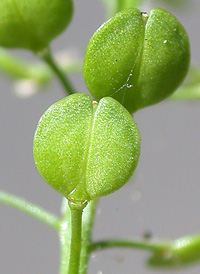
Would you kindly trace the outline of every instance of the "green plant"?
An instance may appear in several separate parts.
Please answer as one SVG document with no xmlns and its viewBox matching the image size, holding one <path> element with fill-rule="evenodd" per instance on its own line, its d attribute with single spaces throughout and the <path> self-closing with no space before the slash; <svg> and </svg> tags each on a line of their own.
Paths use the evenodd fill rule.
<svg viewBox="0 0 200 274">
<path fill-rule="evenodd" d="M 106 96 L 112 96 L 118 100 L 132 113 L 141 108 L 160 102 L 173 93 L 183 80 L 187 74 L 190 60 L 190 51 L 189 40 L 186 32 L 177 19 L 167 12 L 161 9 L 155 9 L 150 12 L 148 17 L 146 13 L 141 14 L 139 10 L 135 9 L 128 9 L 120 12 L 96 31 L 91 39 L 87 48 L 84 64 L 84 76 L 86 84 L 90 92 L 95 98 L 99 99 Z M 157 53 L 157 58 L 154 57 Z"/>
<path fill-rule="evenodd" d="M 92 252 L 113 247 L 128 247 L 148 250 L 153 254 L 148 263 L 154 266 L 171 267 L 191 263 L 200 259 L 199 252 L 200 246 L 199 235 L 190 236 L 173 241 L 149 241 L 145 240 L 133 241 L 116 239 L 97 242 L 93 242 L 91 236 L 97 199 L 118 189 L 126 183 L 136 167 L 140 153 L 140 141 L 138 129 L 131 115 L 120 103 L 124 105 L 131 113 L 143 107 L 157 103 L 173 93 L 183 80 L 188 69 L 190 56 L 189 43 L 187 35 L 181 24 L 169 13 L 160 9 L 156 9 L 151 12 L 149 18 L 146 13 L 141 14 L 139 10 L 133 8 L 123 11 L 119 11 L 126 7 L 130 8 L 133 3 L 128 0 L 125 7 L 120 1 L 114 10 L 119 12 L 94 35 L 87 49 L 84 67 L 84 73 L 87 86 L 90 91 L 99 102 L 92 101 L 91 96 L 76 92 L 64 72 L 54 60 L 50 53 L 49 44 L 50 40 L 66 26 L 71 17 L 72 8 L 70 0 L 62 3 L 55 2 L 58 7 L 58 13 L 53 6 L 53 14 L 63 22 L 54 21 L 56 29 L 55 33 L 48 24 L 43 34 L 44 42 L 20 34 L 26 34 L 24 27 L 24 22 L 20 21 L 20 30 L 6 25 L 1 26 L 0 40 L 2 46 L 23 48 L 30 49 L 46 62 L 52 70 L 45 66 L 31 65 L 23 63 L 2 50 L 2 67 L 17 78 L 28 79 L 43 84 L 49 81 L 52 77 L 52 71 L 56 74 L 66 92 L 71 95 L 52 105 L 45 113 L 39 122 L 34 139 L 34 157 L 37 168 L 45 180 L 54 188 L 64 196 L 63 209 L 61 219 L 32 204 L 4 192 L 0 192 L 0 201 L 17 208 L 39 219 L 57 231 L 60 239 L 61 249 L 61 256 L 60 273 L 86 273 L 89 257 Z M 171 98 L 188 98 L 193 93 L 185 94 L 185 90 L 194 89 L 197 82 L 191 80 L 185 85 L 184 90 L 174 94 Z M 4 43 L 8 33 L 7 29 L 14 31 L 16 39 Z M 63 4 L 71 6 L 66 10 L 68 14 L 63 20 L 60 11 L 64 11 Z M 130 97 L 125 102 L 124 84 L 126 79 L 131 80 L 126 83 L 126 92 L 130 92 Z M 11 10 L 5 1 L 2 15 Z M 114 90 L 119 90 L 119 97 L 112 98 L 104 96 L 112 96 Z M 44 11 L 38 2 L 34 1 L 37 7 L 43 14 Z M 32 4 L 23 6 L 33 13 Z M 32 20 L 32 16 L 27 13 L 26 21 Z M 137 58 L 142 53 L 142 61 L 137 62 Z M 155 61 L 155 56 L 159 52 L 159 58 Z M 117 67 L 111 65 L 116 64 L 115 53 L 117 57 Z M 39 19 L 33 17 L 37 25 Z M 34 36 L 40 31 L 36 28 Z M 131 26 L 130 30 L 125 32 L 126 28 Z M 144 40 L 148 39 L 145 45 Z"/>
<path fill-rule="evenodd" d="M 34 139 L 34 156 L 36 165 L 43 178 L 54 188 L 69 200 L 70 204 L 81 208 L 85 206 L 85 201 L 90 201 L 113 192 L 120 188 L 131 176 L 137 164 L 139 158 L 140 144 L 140 139 L 137 127 L 129 113 L 118 102 L 113 99 L 108 97 L 101 99 L 98 103 L 91 100 L 90 96 L 79 93 L 67 97 L 51 106 L 41 118 L 36 131 Z"/>
<path fill-rule="evenodd" d="M 21 1 L 17 0 L 10 1 L 2 0 L 0 4 L 0 11 L 1 9 L 0 18 L 0 45 L 5 47 L 12 48 L 22 48 L 29 49 L 35 52 L 40 51 L 48 46 L 49 42 L 65 29 L 70 21 L 73 12 L 73 8 L 71 0 L 62 1 L 64 0 L 51 1 L 50 5 L 49 2 L 50 1 L 28 0 Z"/>
</svg>

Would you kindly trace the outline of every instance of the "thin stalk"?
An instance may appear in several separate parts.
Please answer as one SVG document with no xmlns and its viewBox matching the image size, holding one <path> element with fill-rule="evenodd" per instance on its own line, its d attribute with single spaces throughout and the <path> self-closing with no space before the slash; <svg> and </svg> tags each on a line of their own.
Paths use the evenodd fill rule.
<svg viewBox="0 0 200 274">
<path fill-rule="evenodd" d="M 12 207 L 13 207 L 41 221 L 54 229 L 58 231 L 59 229 L 60 223 L 59 219 L 52 214 L 45 210 L 37 206 L 22 199 L 18 197 L 7 193 L 2 191 L 0 191 L 0 202 Z"/>
<path fill-rule="evenodd" d="M 115 12 L 118 12 L 124 9 L 133 8 L 138 7 L 139 3 L 140 5 L 143 0 L 118 0 L 117 3 L 118 1 L 117 6 L 117 11 Z"/>
<path fill-rule="evenodd" d="M 91 201 L 84 210 L 83 215 L 83 220 L 82 239 L 82 246 L 81 253 L 80 266 L 79 273 L 82 274 L 86 274 L 87 272 L 87 268 L 90 255 L 90 247 L 92 239 L 91 240 L 92 234 L 92 230 L 94 222 L 95 211 L 96 211 L 97 200 L 93 200 L 95 201 Z"/>
<path fill-rule="evenodd" d="M 79 274 L 80 258 L 81 254 L 82 238 L 82 209 L 71 207 L 71 238 L 70 257 L 68 274 Z"/>
<path fill-rule="evenodd" d="M 185 237 L 172 241 L 167 242 L 163 241 L 137 241 L 121 240 L 117 239 L 111 240 L 101 241 L 91 244 L 90 251 L 99 251 L 103 250 L 107 248 L 130 248 L 146 250 L 153 252 L 152 256 L 148 261 L 149 264 L 153 266 L 166 267 L 168 266 L 172 268 L 182 267 L 186 265 L 194 263 L 200 261 L 200 234 L 186 236 Z"/>
<path fill-rule="evenodd" d="M 93 225 L 96 206 L 97 201 L 96 200 L 88 203 L 88 205 L 84 208 L 83 212 L 82 221 L 82 242 L 80 262 L 80 266 L 79 273 L 82 274 L 86 274 L 87 272 L 87 267 L 90 254 L 90 251 L 91 237 Z M 68 205 L 67 199 L 64 198 L 62 206 L 62 210 L 61 212 L 63 217 L 62 218 L 60 229 L 60 241 L 61 251 L 60 270 L 60 274 L 68 274 L 70 255 L 71 233 L 71 216 L 70 209 Z"/>
<path fill-rule="evenodd" d="M 41 58 L 49 65 L 54 72 L 57 77 L 60 81 L 68 95 L 75 93 L 75 91 L 70 81 L 67 76 L 67 75 L 64 74 L 62 70 L 57 64 L 54 60 L 52 56 L 49 47 L 42 52 L 40 54 Z"/>
<path fill-rule="evenodd" d="M 0 48 L 0 70 L 1 72 L 10 76 L 17 79 L 28 79 L 40 84 L 42 84 L 48 82 L 52 76 L 52 73 L 50 69 L 46 65 L 36 64 L 31 64 L 22 60 L 18 57 L 15 57 L 15 56 Z"/>
<path fill-rule="evenodd" d="M 142 0 L 101 0 L 105 8 L 106 13 L 106 17 L 109 18 L 113 17 L 114 15 L 124 9 L 137 7 L 144 1 Z"/>
<path fill-rule="evenodd" d="M 48 83 L 53 78 L 54 74 L 49 66 L 50 65 L 39 63 L 32 63 L 25 61 L 20 58 L 9 53 L 5 50 L 1 48 L 0 49 L 0 72 L 5 74 L 15 79 L 25 80 L 29 80 L 40 85 L 44 85 Z M 76 73 L 80 73 L 82 72 L 83 62 L 80 60 L 66 60 L 66 63 L 59 64 L 64 74 L 67 73 L 73 74 Z"/>
<path fill-rule="evenodd" d="M 91 252 L 96 251 L 102 251 L 103 249 L 112 248 L 127 248 L 142 249 L 151 251 L 156 252 L 162 252 L 168 250 L 169 243 L 164 242 L 160 242 L 142 241 L 137 241 L 113 239 L 114 240 L 108 240 L 96 242 L 91 244 L 90 249 Z"/>
<path fill-rule="evenodd" d="M 60 235 L 59 233 L 60 239 L 60 269 L 59 273 L 62 274 L 66 274 L 68 273 L 70 254 L 71 234 L 71 222 L 70 209 L 68 205 L 68 202 L 66 198 L 64 198 L 63 201 L 61 209 L 62 217 L 63 215 L 60 228 Z"/>
</svg>

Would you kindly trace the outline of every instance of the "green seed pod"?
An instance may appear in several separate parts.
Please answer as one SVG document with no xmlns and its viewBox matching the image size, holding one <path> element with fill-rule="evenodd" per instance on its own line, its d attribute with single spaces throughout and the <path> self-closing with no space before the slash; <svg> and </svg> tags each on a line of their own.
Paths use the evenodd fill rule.
<svg viewBox="0 0 200 274">
<path fill-rule="evenodd" d="M 191 235 L 193 236 L 189 236 L 173 241 L 165 252 L 158 252 L 153 255 L 148 261 L 148 264 L 154 267 L 168 267 L 177 269 L 177 267 L 185 267 L 186 265 L 193 264 L 200 261 L 200 235 Z"/>
<path fill-rule="evenodd" d="M 158 8 L 152 10 L 149 15 L 142 13 L 137 9 L 133 9 L 123 10 L 104 24 L 95 32 L 88 45 L 85 56 L 84 67 L 84 76 L 85 82 L 91 94 L 97 99 L 107 96 L 111 96 L 120 102 L 132 113 L 139 109 L 159 102 L 171 95 L 182 82 L 186 75 L 189 67 L 190 59 L 190 48 L 188 36 L 185 30 L 178 20 L 172 15 L 166 11 Z"/>
<path fill-rule="evenodd" d="M 64 30 L 69 23 L 71 19 L 73 11 L 73 6 L 71 0 L 1 0 L 0 3 L 0 46 L 11 48 L 22 48 L 29 49 L 33 51 L 38 51 L 48 46 L 49 42 Z"/>
<path fill-rule="evenodd" d="M 51 106 L 45 113 L 40 120 L 34 138 L 33 153 L 36 166 L 43 178 L 55 189 L 75 204 L 82 204 L 86 201 L 111 193 L 123 186 L 132 174 L 138 162 L 140 151 L 140 139 L 137 127 L 128 111 L 120 104 L 112 98 L 104 98 L 98 103 L 91 100 L 90 96 L 78 93 L 67 97 Z"/>
</svg>

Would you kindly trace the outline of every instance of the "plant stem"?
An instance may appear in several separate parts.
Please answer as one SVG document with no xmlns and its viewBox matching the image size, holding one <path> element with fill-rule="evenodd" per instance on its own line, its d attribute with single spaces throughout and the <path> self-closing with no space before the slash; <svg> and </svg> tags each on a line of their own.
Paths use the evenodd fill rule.
<svg viewBox="0 0 200 274">
<path fill-rule="evenodd" d="M 60 223 L 59 219 L 52 214 L 39 207 L 20 198 L 16 196 L 8 194 L 8 193 L 1 191 L 0 192 L 0 202 L 15 208 L 21 211 L 26 213 L 31 216 L 39 220 L 58 231 L 59 229 Z"/>
<path fill-rule="evenodd" d="M 54 75 L 51 68 L 48 65 L 40 63 L 30 63 L 19 58 L 9 53 L 5 50 L 1 48 L 0 49 L 0 72 L 5 74 L 15 79 L 25 80 L 29 80 L 41 85 L 47 84 L 53 77 Z M 62 63 L 60 66 L 64 74 L 65 73 L 78 73 L 82 72 L 82 67 L 83 65 L 81 60 L 66 60 L 66 63 Z"/>
<path fill-rule="evenodd" d="M 71 222 L 70 209 L 68 205 L 68 202 L 66 198 L 63 198 L 62 208 L 62 212 L 61 212 L 63 216 L 60 228 L 60 235 L 59 233 L 60 239 L 60 248 L 61 246 L 60 254 L 61 258 L 60 259 L 60 274 L 66 274 L 68 273 L 69 263 L 70 254 L 71 234 Z"/>
<path fill-rule="evenodd" d="M 84 210 L 83 214 L 83 218 L 82 241 L 81 257 L 80 262 L 80 266 L 79 273 L 82 274 L 86 274 L 87 272 L 87 268 L 88 262 L 90 255 L 90 250 L 92 231 L 93 226 L 94 222 L 95 211 L 96 211 L 97 200 L 94 200 L 90 202 Z"/>
<path fill-rule="evenodd" d="M 70 257 L 68 274 L 79 274 L 80 259 L 82 242 L 82 207 L 81 209 L 73 207 L 70 207 L 71 211 L 71 238 Z"/>
<path fill-rule="evenodd" d="M 49 81 L 51 77 L 52 72 L 51 71 L 46 65 L 36 64 L 28 64 L 30 63 L 24 61 L 19 58 L 14 56 L 6 51 L 0 48 L 0 71 L 12 77 L 19 79 L 28 79 L 40 84 L 42 84 Z"/>
<path fill-rule="evenodd" d="M 100 251 L 107 248 L 127 248 L 142 249 L 149 250 L 155 252 L 162 252 L 168 250 L 169 243 L 162 241 L 158 242 L 144 241 L 137 241 L 113 239 L 114 240 L 108 240 L 96 242 L 91 244 L 90 249 L 91 252 L 96 251 Z"/>
<path fill-rule="evenodd" d="M 133 8 L 138 7 L 138 5 L 143 1 L 141 0 L 118 0 L 117 3 L 117 8 L 116 12 L 119 12 L 124 9 Z"/>
<path fill-rule="evenodd" d="M 112 240 L 101 241 L 91 244 L 90 251 L 100 251 L 107 248 L 130 248 L 148 250 L 153 253 L 148 261 L 149 265 L 154 266 L 165 267 L 169 266 L 172 268 L 177 268 L 177 266 L 182 267 L 187 264 L 191 264 L 200 261 L 200 233 L 195 235 L 185 236 L 185 237 L 172 241 L 167 242 L 165 241 L 138 241 L 120 240 L 116 239 Z"/>
<path fill-rule="evenodd" d="M 52 56 L 49 47 L 42 52 L 40 54 L 41 58 L 49 65 L 56 75 L 57 77 L 60 81 L 68 95 L 75 93 L 75 91 L 73 87 L 68 78 L 59 67 L 54 60 Z"/>
<path fill-rule="evenodd" d="M 82 242 L 80 262 L 80 266 L 79 273 L 82 274 L 86 274 L 87 272 L 87 266 L 90 254 L 90 250 L 91 238 L 93 224 L 96 206 L 97 201 L 95 200 L 90 202 L 89 202 L 87 206 L 85 207 L 83 211 L 82 222 Z M 71 232 L 71 218 L 70 209 L 68 205 L 67 199 L 64 198 L 62 208 L 62 215 L 63 215 L 60 228 L 60 239 L 61 251 L 60 270 L 59 274 L 66 274 L 68 273 L 69 265 L 70 254 Z"/>
<path fill-rule="evenodd" d="M 109 18 L 113 16 L 118 12 L 119 12 L 124 9 L 136 7 L 138 7 L 138 6 L 143 0 L 110 0 L 101 0 L 103 4 L 105 7 L 106 13 L 106 17 Z"/>
</svg>

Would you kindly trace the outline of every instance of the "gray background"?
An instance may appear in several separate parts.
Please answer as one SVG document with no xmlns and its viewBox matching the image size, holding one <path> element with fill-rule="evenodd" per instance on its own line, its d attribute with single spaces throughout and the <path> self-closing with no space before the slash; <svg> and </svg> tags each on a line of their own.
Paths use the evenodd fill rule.
<svg viewBox="0 0 200 274">
<path fill-rule="evenodd" d="M 142 147 L 141 156 L 137 172 L 133 179 L 119 191 L 100 200 L 94 230 L 94 240 L 112 237 L 122 237 L 127 238 L 140 237 L 145 231 L 151 231 L 153 235 L 163 238 L 175 238 L 192 233 L 200 232 L 200 199 L 199 173 L 200 155 L 200 103 L 166 102 L 140 111 L 134 116 L 142 136 Z M 14 96 L 13 85 L 4 77 L 0 77 L 0 188 L 4 190 L 23 197 L 59 215 L 61 196 L 49 187 L 41 178 L 35 168 L 32 155 L 32 139 L 39 118 L 51 104 L 63 97 L 63 92 L 56 81 L 41 93 L 24 100 Z M 59 263 L 59 242 L 55 232 L 38 221 L 11 208 L 0 204 L 0 273 L 27 274 L 58 273 Z M 104 20 L 104 11 L 99 1 L 90 0 L 80 1 L 75 0 L 75 12 L 72 24 L 67 31 L 52 44 L 54 51 L 70 48 L 79 49 L 82 57 L 88 41 L 94 31 Z M 161 270 L 151 269 L 146 266 L 145 262 L 148 257 L 148 252 L 129 250 L 110 250 L 94 254 L 90 260 L 89 269 L 90 274 L 104 274 L 161 273 Z M 200 65 L 199 42 L 199 24 L 200 2 L 196 1 L 190 1 L 186 9 L 166 7 L 179 18 L 189 33 L 192 49 L 192 63 Z M 189 268 L 181 269 L 175 272 L 166 270 L 162 273 L 193 274 L 200 274 L 200 264 Z M 72 79 L 77 89 L 81 91 L 86 91 L 82 76 L 78 77 L 73 76 Z M 31 54 L 23 53 L 25 57 L 31 59 Z M 19 50 L 17 54 L 23 54 Z M 160 1 L 159 6 L 163 6 Z"/>
</svg>

